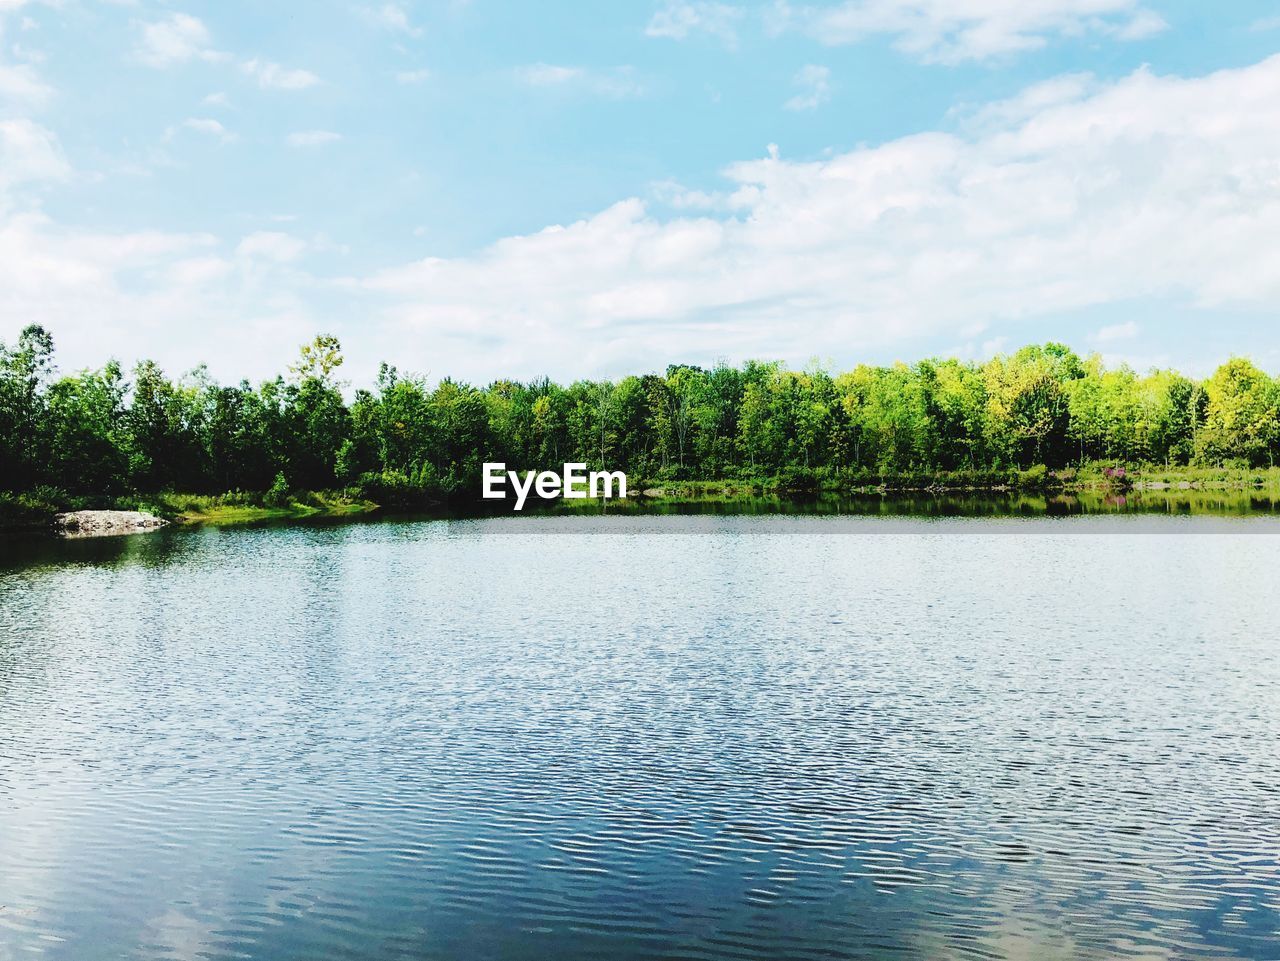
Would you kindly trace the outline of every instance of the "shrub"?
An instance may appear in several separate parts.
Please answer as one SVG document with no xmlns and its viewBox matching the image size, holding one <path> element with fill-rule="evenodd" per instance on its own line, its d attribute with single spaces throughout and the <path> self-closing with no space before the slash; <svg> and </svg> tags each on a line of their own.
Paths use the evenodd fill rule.
<svg viewBox="0 0 1280 961">
<path fill-rule="evenodd" d="M 1025 490 L 1041 490 L 1048 486 L 1050 479 L 1047 467 L 1041 463 L 1019 472 L 1017 479 L 1017 488 Z"/>
<path fill-rule="evenodd" d="M 430 506 L 439 502 L 440 491 L 436 479 L 436 473 L 430 464 L 424 464 L 413 472 L 413 477 L 401 471 L 389 470 L 363 473 L 351 490 L 358 498 L 370 501 L 394 510 L 406 510 Z"/>
<path fill-rule="evenodd" d="M 283 472 L 278 472 L 272 485 L 263 498 L 264 505 L 273 508 L 284 508 L 290 503 L 290 491 L 287 479 Z"/>
<path fill-rule="evenodd" d="M 801 467 L 786 467 L 778 477 L 776 486 L 780 491 L 788 493 L 816 493 L 819 488 L 819 480 L 817 475 L 812 469 Z"/>
<path fill-rule="evenodd" d="M 0 529 L 38 529 L 50 523 L 52 516 L 73 506 L 66 492 L 50 486 L 40 486 L 29 492 L 19 494 L 0 492 Z"/>
</svg>

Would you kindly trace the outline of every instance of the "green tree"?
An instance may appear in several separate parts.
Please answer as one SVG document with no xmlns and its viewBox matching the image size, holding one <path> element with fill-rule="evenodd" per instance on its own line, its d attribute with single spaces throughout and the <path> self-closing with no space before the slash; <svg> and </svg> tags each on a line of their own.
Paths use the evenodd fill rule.
<svg viewBox="0 0 1280 961">
<path fill-rule="evenodd" d="M 46 392 L 53 369 L 54 344 L 51 335 L 40 325 L 30 325 L 22 330 L 14 347 L 9 349 L 0 341 L 0 489 L 23 490 L 41 482 L 52 441 L 49 429 Z"/>
<path fill-rule="evenodd" d="M 87 371 L 55 381 L 49 389 L 49 416 L 52 434 L 50 475 L 73 494 L 114 495 L 128 491 L 129 469 L 129 443 L 124 413 L 127 388 L 119 363 L 112 361 L 99 371 Z"/>
<path fill-rule="evenodd" d="M 1248 360 L 1236 358 L 1219 368 L 1205 386 L 1207 402 L 1204 428 L 1201 438 L 1201 454 L 1213 460 L 1240 458 L 1254 464 L 1273 464 L 1276 445 L 1280 434 L 1280 414 L 1278 410 L 1276 385 L 1272 379 Z"/>
<path fill-rule="evenodd" d="M 289 369 L 300 380 L 316 379 L 331 384 L 333 372 L 343 365 L 344 361 L 339 340 L 331 335 L 318 335 L 309 343 L 300 347 L 300 360 Z"/>
</svg>

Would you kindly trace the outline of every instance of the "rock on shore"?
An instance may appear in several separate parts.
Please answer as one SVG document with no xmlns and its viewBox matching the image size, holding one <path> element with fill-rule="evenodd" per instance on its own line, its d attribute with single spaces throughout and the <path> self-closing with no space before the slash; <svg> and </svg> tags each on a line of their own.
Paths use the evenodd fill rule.
<svg viewBox="0 0 1280 961">
<path fill-rule="evenodd" d="M 55 529 L 63 535 L 80 537 L 130 534 L 151 531 L 168 525 L 168 521 L 145 512 L 101 510 L 84 510 L 56 515 L 54 522 Z"/>
</svg>

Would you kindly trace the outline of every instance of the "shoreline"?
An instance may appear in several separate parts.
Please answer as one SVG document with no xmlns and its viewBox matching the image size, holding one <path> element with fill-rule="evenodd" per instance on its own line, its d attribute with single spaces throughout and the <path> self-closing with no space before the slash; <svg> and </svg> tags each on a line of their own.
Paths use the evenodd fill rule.
<svg viewBox="0 0 1280 961">
<path fill-rule="evenodd" d="M 719 480 L 647 482 L 640 494 L 648 499 L 699 500 L 705 498 L 779 495 L 890 496 L 900 494 L 1020 494 L 1065 495 L 1087 494 L 1121 496 L 1146 493 L 1242 493 L 1271 491 L 1280 497 L 1280 468 L 1189 468 L 1185 469 L 1129 470 L 1117 477 L 1070 469 L 1056 472 L 1022 471 L 1009 472 L 1004 478 L 978 481 L 966 477 L 964 472 L 878 475 L 862 474 L 846 478 L 822 480 L 806 486 L 787 486 L 783 480 L 757 481 Z"/>
<path fill-rule="evenodd" d="M 1186 468 L 1112 471 L 1108 476 L 1097 470 L 923 473 L 917 474 L 857 474 L 836 478 L 787 478 L 662 481 L 641 479 L 618 506 L 668 508 L 816 500 L 971 497 L 1056 499 L 1098 498 L 1103 506 L 1125 506 L 1127 499 L 1154 496 L 1273 495 L 1280 502 L 1280 469 Z M 239 526 L 364 517 L 398 513 L 450 516 L 494 513 L 477 509 L 479 502 L 427 502 L 408 508 L 384 505 L 343 492 L 303 492 L 283 504 L 264 505 L 265 495 L 234 492 L 222 495 L 166 494 L 118 499 L 87 507 L 73 504 L 31 504 L 16 516 L 12 510 L 0 514 L 0 535 L 59 531 L 58 518 L 84 511 L 136 512 L 153 515 L 164 524 L 137 528 L 143 532 L 161 527 Z M 107 534 L 131 533 L 135 531 L 103 530 Z"/>
<path fill-rule="evenodd" d="M 372 514 L 383 510 L 381 505 L 366 501 L 358 503 L 320 507 L 308 504 L 297 504 L 284 507 L 265 507 L 239 506 L 217 507 L 174 515 L 171 519 L 172 525 L 180 527 L 217 526 L 232 526 L 265 522 L 350 517 Z"/>
<path fill-rule="evenodd" d="M 369 515 L 382 510 L 381 505 L 368 501 L 334 501 L 320 504 L 304 501 L 270 507 L 247 504 L 206 504 L 175 511 L 170 505 L 146 499 L 130 500 L 127 505 L 69 510 L 54 508 L 30 510 L 17 517 L 0 515 L 0 536 L 44 533 L 65 537 L 116 536 L 151 532 L 167 528 L 211 526 L 233 526 Z M 109 522 L 109 515 L 129 515 L 154 518 L 158 523 L 122 526 Z M 61 521 L 65 517 L 87 518 L 70 528 Z M 174 500 L 207 501 L 213 499 L 172 495 Z"/>
</svg>

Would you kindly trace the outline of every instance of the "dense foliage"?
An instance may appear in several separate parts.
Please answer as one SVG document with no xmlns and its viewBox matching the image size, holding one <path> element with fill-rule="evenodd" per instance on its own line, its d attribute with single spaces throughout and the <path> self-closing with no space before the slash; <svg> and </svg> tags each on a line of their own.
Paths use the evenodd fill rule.
<svg viewBox="0 0 1280 961">
<path fill-rule="evenodd" d="M 1125 367 L 1107 369 L 1098 357 L 1082 358 L 1058 343 L 1028 348 L 978 364 L 945 359 L 836 373 L 756 362 L 710 369 L 679 365 L 657 374 L 572 383 L 497 381 L 482 389 L 448 379 L 433 385 L 383 364 L 373 390 L 358 389 L 348 400 L 334 375 L 343 359 L 336 339 L 322 336 L 306 346 L 290 374 L 258 385 L 219 386 L 202 367 L 175 381 L 149 361 L 127 374 L 118 364 L 57 377 L 51 336 L 31 325 L 11 347 L 0 344 L 0 490 L 19 493 L 51 487 L 68 494 L 108 496 L 174 490 L 198 493 L 253 491 L 282 499 L 291 490 L 349 488 L 384 504 L 476 494 L 482 461 L 503 461 L 518 469 L 553 468 L 575 460 L 652 480 L 798 476 L 834 478 L 869 471 L 889 473 L 1049 467 L 1102 459 L 1126 463 L 1271 465 L 1280 449 L 1280 383 L 1244 359 L 1232 360 L 1203 382 L 1167 370 L 1141 375 Z"/>
</svg>

